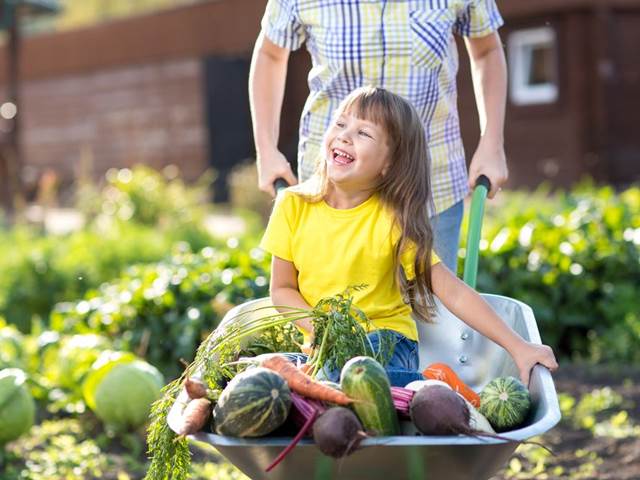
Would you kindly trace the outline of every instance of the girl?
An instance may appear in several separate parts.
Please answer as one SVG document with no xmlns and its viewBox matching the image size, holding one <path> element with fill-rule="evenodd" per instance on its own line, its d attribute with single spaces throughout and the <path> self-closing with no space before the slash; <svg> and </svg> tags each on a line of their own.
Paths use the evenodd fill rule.
<svg viewBox="0 0 640 480">
<path fill-rule="evenodd" d="M 375 330 L 369 335 L 375 349 L 383 337 L 390 337 L 396 345 L 386 368 L 392 385 L 403 386 L 410 381 L 423 378 L 418 371 L 417 329 L 411 314 L 423 321 L 431 321 L 434 308 L 433 295 L 437 296 L 448 309 L 473 328 L 505 348 L 516 361 L 523 383 L 527 385 L 531 368 L 538 362 L 555 371 L 557 364 L 550 347 L 526 342 L 504 323 L 482 298 L 447 269 L 432 251 L 433 240 L 426 207 L 430 194 L 429 171 L 424 129 L 415 109 L 404 99 L 381 88 L 364 87 L 353 91 L 341 104 L 323 139 L 323 160 L 316 175 L 308 181 L 279 193 L 261 244 L 262 248 L 273 255 L 270 290 L 272 303 L 308 309 L 322 298 L 333 295 L 352 285 L 367 284 L 368 288 L 354 293 L 354 303 L 366 314 Z M 310 320 L 301 320 L 297 325 L 309 335 L 314 335 Z M 324 372 L 330 380 L 336 381 L 340 372 Z"/>
</svg>

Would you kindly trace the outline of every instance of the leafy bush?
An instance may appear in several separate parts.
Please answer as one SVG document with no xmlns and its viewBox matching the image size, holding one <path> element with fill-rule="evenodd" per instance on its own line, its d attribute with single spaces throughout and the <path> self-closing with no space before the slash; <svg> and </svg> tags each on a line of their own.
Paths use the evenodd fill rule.
<svg viewBox="0 0 640 480">
<path fill-rule="evenodd" d="M 53 305 L 60 301 L 80 298 L 88 290 L 119 275 L 122 269 L 132 263 L 157 261 L 167 255 L 176 239 L 161 235 L 152 227 L 122 223 L 106 229 L 99 228 L 95 226 L 63 236 L 43 236 L 25 226 L 0 235 L 0 247 L 4 252 L 12 251 L 11 255 L 3 255 L 0 262 L 0 314 L 24 332 L 30 331 L 34 319 L 46 324 Z"/>
<path fill-rule="evenodd" d="M 166 167 L 161 173 L 146 165 L 138 165 L 130 169 L 109 169 L 105 175 L 106 185 L 100 190 L 91 184 L 85 184 L 79 189 L 77 206 L 89 218 L 103 217 L 155 226 L 170 223 L 199 224 L 208 210 L 209 198 L 209 188 L 212 178 L 211 172 L 206 174 L 195 184 L 188 187 L 179 176 L 179 170 L 174 166 Z"/>
<path fill-rule="evenodd" d="M 111 170 L 106 175 L 107 185 L 101 190 L 87 183 L 80 188 L 77 208 L 85 213 L 87 220 L 83 229 L 66 235 L 44 235 L 36 229 L 23 225 L 8 231 L 0 230 L 0 249 L 11 254 L 0 256 L 0 314 L 24 332 L 30 331 L 33 319 L 46 324 L 52 307 L 57 302 L 81 298 L 86 291 L 119 276 L 124 268 L 130 264 L 155 262 L 169 255 L 176 242 L 186 242 L 195 250 L 218 244 L 205 227 L 205 218 L 211 208 L 207 201 L 207 176 L 194 186 L 187 186 L 170 170 L 163 175 L 147 167 L 140 166 L 133 169 Z"/>
<path fill-rule="evenodd" d="M 200 253 L 193 253 L 183 244 L 169 260 L 150 265 L 135 265 L 128 269 L 123 276 L 88 293 L 81 302 L 59 304 L 52 314 L 52 327 L 61 332 L 96 332 L 112 337 L 117 349 L 137 352 L 172 379 L 181 369 L 179 359 L 191 360 L 199 343 L 216 325 L 230 307 L 248 300 L 268 295 L 268 260 L 261 251 L 241 246 L 236 239 L 231 239 L 226 249 L 205 248 Z"/>
<path fill-rule="evenodd" d="M 478 290 L 502 294 L 522 301 L 533 308 L 544 341 L 555 347 L 558 353 L 599 361 L 640 361 L 640 297 L 637 292 L 640 275 L 640 188 L 634 187 L 617 194 L 611 187 L 596 188 L 587 183 L 572 192 L 550 195 L 544 188 L 532 193 L 504 193 L 499 209 L 489 206 L 484 228 L 478 279 Z"/>
</svg>

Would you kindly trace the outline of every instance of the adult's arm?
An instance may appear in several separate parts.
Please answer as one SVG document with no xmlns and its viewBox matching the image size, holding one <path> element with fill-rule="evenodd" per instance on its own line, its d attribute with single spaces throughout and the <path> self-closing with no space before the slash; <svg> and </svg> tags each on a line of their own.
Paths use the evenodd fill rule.
<svg viewBox="0 0 640 480">
<path fill-rule="evenodd" d="M 465 37 L 465 43 L 469 55 L 476 102 L 480 120 L 481 134 L 480 140 L 471 162 L 469 170 L 469 185 L 472 189 L 478 177 L 483 174 L 489 178 L 492 186 L 488 196 L 493 198 L 502 185 L 507 181 L 508 173 L 504 148 L 504 124 L 507 89 L 507 72 L 505 58 L 500 38 L 497 31 L 482 37 Z"/>
<path fill-rule="evenodd" d="M 286 158 L 278 149 L 278 145 L 281 111 L 284 94 L 288 60 L 290 51 L 273 43 L 261 32 L 256 42 L 253 53 L 249 78 L 249 97 L 257 161 L 258 177 L 258 185 L 259 189 L 275 196 L 273 184 L 278 177 L 284 178 L 291 186 L 298 182 Z"/>
</svg>

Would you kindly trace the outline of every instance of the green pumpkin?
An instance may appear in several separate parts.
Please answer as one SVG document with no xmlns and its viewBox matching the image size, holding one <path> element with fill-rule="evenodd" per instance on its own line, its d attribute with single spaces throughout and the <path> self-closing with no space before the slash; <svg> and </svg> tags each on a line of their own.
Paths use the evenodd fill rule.
<svg viewBox="0 0 640 480">
<path fill-rule="evenodd" d="M 481 402 L 480 413 L 485 416 L 496 431 L 501 432 L 514 429 L 520 426 L 524 422 L 528 415 L 531 407 L 531 401 L 528 389 L 516 378 L 510 376 L 508 377 L 499 377 L 493 380 L 486 385 L 480 394 Z"/>
<path fill-rule="evenodd" d="M 278 373 L 262 367 L 255 367 L 235 376 L 226 386 L 213 410 L 213 418 L 216 432 L 221 435 L 240 437 L 258 437 L 266 435 L 274 431 L 284 423 L 289 413 L 291 406 L 291 394 L 288 386 L 285 381 Z"/>
</svg>

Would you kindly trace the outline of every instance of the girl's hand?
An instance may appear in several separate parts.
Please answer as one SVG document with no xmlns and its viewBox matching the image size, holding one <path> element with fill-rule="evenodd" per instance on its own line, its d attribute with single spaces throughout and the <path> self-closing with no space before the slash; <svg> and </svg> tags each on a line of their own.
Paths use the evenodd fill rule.
<svg viewBox="0 0 640 480">
<path fill-rule="evenodd" d="M 520 378 L 524 385 L 528 387 L 530 378 L 531 369 L 538 363 L 546 367 L 551 371 L 554 371 L 559 367 L 552 349 L 548 346 L 526 342 L 513 356 L 516 364 L 519 370 Z"/>
</svg>

